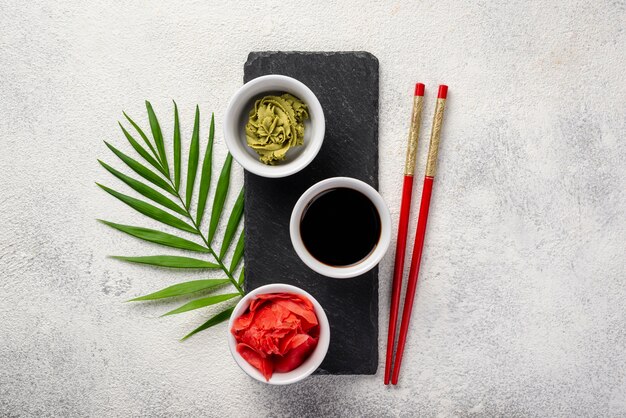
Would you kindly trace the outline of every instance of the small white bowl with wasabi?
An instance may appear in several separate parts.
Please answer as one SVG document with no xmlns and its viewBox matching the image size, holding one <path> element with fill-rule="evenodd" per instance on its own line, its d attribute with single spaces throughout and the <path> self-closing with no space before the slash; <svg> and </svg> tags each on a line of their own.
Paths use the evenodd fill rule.
<svg viewBox="0 0 626 418">
<path fill-rule="evenodd" d="M 321 149 L 325 132 L 325 117 L 319 101 L 313 92 L 303 83 L 293 78 L 282 75 L 269 75 L 256 78 L 243 85 L 233 96 L 228 105 L 225 116 L 224 131 L 225 142 L 234 159 L 246 170 L 262 177 L 275 178 L 285 177 L 298 172 L 310 164 Z"/>
</svg>

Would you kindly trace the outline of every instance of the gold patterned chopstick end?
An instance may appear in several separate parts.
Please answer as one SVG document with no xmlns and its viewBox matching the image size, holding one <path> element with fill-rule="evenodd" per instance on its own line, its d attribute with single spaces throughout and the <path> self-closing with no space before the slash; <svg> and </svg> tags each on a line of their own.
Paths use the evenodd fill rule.
<svg viewBox="0 0 626 418">
<path fill-rule="evenodd" d="M 416 86 L 415 94 L 413 104 L 407 150 L 405 164 L 404 175 L 413 176 L 415 170 L 419 133 L 421 122 L 421 117 L 423 106 L 424 85 L 419 82 Z"/>
<path fill-rule="evenodd" d="M 434 177 L 436 172 L 437 159 L 438 155 L 440 141 L 440 137 L 445 106 L 447 93 L 447 86 L 441 85 L 439 91 L 439 97 L 438 97 L 431 131 L 431 135 L 425 175 L 429 177 Z"/>
</svg>

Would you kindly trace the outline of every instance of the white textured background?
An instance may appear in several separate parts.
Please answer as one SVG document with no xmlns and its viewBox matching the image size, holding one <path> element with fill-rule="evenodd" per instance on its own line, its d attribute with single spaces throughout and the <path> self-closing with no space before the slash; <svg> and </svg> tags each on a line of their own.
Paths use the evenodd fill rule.
<svg viewBox="0 0 626 418">
<path fill-rule="evenodd" d="M 190 1 L 156 5 L 151 2 L 53 2 L 4 0 L 0 6 L 0 214 L 0 416 L 264 416 L 269 415 L 626 416 L 626 116 L 626 4 L 623 0 L 458 2 L 449 0 L 409 2 L 268 2 Z M 156 226 L 95 187 L 94 180 L 124 189 L 95 162 L 98 157 L 121 166 L 102 144 L 104 138 L 127 150 L 116 124 L 124 110 L 146 125 L 143 99 L 151 99 L 169 137 L 171 130 L 172 98 L 178 101 L 187 142 L 196 102 L 205 116 L 214 111 L 219 126 L 229 97 L 241 83 L 243 63 L 251 50 L 367 50 L 380 59 L 380 189 L 397 219 L 401 176 L 413 84 L 422 80 L 428 87 L 418 172 L 422 173 L 437 83 L 446 82 L 450 90 L 425 255 L 401 386 L 392 388 L 382 386 L 382 366 L 375 377 L 313 377 L 300 384 L 279 388 L 258 384 L 241 373 L 228 354 L 223 326 L 180 343 L 176 340 L 210 314 L 200 311 L 162 319 L 157 316 L 176 304 L 125 305 L 121 301 L 192 276 L 120 263 L 106 258 L 109 253 L 139 255 L 164 251 L 120 234 L 94 222 L 102 217 L 123 223 Z M 381 265 L 380 326 L 381 366 L 384 358 L 392 250 Z M 214 152 L 221 161 L 226 151 L 220 134 Z M 235 169 L 235 185 L 241 184 L 241 170 Z"/>
</svg>

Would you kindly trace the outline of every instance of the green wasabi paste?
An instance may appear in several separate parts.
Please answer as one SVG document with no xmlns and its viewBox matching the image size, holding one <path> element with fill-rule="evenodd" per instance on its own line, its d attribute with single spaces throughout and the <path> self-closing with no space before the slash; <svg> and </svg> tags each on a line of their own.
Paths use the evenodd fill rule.
<svg viewBox="0 0 626 418">
<path fill-rule="evenodd" d="M 286 153 L 292 147 L 304 144 L 304 121 L 309 118 L 307 105 L 299 99 L 286 93 L 279 96 L 266 96 L 256 101 L 254 107 L 249 114 L 249 119 L 246 125 L 246 134 L 247 144 L 259 154 L 261 162 L 270 165 L 276 164 L 285 158 Z"/>
</svg>

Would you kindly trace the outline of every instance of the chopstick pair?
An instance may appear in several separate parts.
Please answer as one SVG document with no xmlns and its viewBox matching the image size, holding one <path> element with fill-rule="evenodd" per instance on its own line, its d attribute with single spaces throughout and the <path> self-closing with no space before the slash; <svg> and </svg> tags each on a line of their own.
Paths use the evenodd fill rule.
<svg viewBox="0 0 626 418">
<path fill-rule="evenodd" d="M 439 86 L 436 108 L 431 131 L 431 135 L 416 234 L 411 263 L 395 360 L 392 365 L 393 350 L 395 338 L 403 274 L 409 218 L 418 141 L 425 86 L 421 83 L 416 83 L 409 138 L 406 157 L 401 205 L 392 289 L 384 383 L 397 384 L 400 371 L 418 278 L 435 173 L 440 139 L 440 135 L 448 88 L 445 84 Z"/>
</svg>

